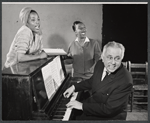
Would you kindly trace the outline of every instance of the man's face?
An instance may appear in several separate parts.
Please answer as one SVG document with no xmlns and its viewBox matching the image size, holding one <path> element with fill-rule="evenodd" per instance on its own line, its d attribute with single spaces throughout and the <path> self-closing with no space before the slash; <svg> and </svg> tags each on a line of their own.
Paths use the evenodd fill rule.
<svg viewBox="0 0 150 123">
<path fill-rule="evenodd" d="M 108 71 L 109 72 L 111 73 L 115 71 L 120 67 L 122 59 L 121 56 L 122 58 L 122 52 L 120 48 L 118 48 L 108 47 L 105 52 L 103 56 L 102 55 L 102 59 L 106 68 Z"/>
<path fill-rule="evenodd" d="M 33 12 L 31 13 L 30 14 L 28 18 L 27 25 L 33 32 L 38 33 L 40 29 L 40 19 L 37 13 Z"/>
<path fill-rule="evenodd" d="M 76 29 L 75 32 L 78 38 L 84 39 L 86 36 L 86 28 L 84 24 L 80 23 L 76 25 L 75 26 Z"/>
</svg>

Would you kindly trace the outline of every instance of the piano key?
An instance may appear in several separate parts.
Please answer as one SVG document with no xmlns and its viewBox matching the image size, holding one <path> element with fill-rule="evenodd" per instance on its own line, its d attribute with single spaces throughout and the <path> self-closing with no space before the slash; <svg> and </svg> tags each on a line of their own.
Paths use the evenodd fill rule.
<svg viewBox="0 0 150 123">
<path fill-rule="evenodd" d="M 71 101 L 75 100 L 77 98 L 78 92 L 75 92 L 72 96 L 70 100 Z"/>
<path fill-rule="evenodd" d="M 61 121 L 61 119 L 52 119 L 55 120 Z"/>
<path fill-rule="evenodd" d="M 54 115 L 60 115 L 64 116 L 65 112 L 63 111 L 57 111 L 57 113 L 56 111 Z"/>
<path fill-rule="evenodd" d="M 63 115 L 57 115 L 52 118 L 54 119 L 63 119 Z"/>
<path fill-rule="evenodd" d="M 57 111 L 66 111 L 66 108 L 57 108 Z"/>
<path fill-rule="evenodd" d="M 56 105 L 57 107 L 66 108 L 66 103 L 60 103 Z"/>
<path fill-rule="evenodd" d="M 70 117 L 72 110 L 73 109 L 68 108 L 67 109 L 63 118 L 62 121 L 68 121 Z M 72 96 L 70 100 L 71 101 L 75 100 L 77 98 L 78 92 L 75 92 Z"/>
</svg>

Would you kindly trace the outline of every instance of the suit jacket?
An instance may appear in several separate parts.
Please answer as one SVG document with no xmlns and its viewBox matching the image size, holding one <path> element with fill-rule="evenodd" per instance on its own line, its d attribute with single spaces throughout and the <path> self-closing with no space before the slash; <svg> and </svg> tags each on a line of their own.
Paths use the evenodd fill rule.
<svg viewBox="0 0 150 123">
<path fill-rule="evenodd" d="M 127 105 L 128 101 L 128 97 L 131 92 L 132 88 L 132 79 L 131 75 L 125 67 L 124 67 L 122 63 L 121 66 L 113 73 L 112 73 L 106 77 L 103 81 L 101 81 L 102 73 L 103 73 L 104 65 L 102 61 L 100 60 L 99 60 L 96 65 L 95 67 L 93 76 L 91 78 L 81 82 L 74 85 L 75 87 L 75 91 L 87 90 L 88 89 L 92 91 L 92 96 L 87 99 L 83 102 L 83 112 L 86 116 L 90 117 L 91 116 L 107 119 L 112 119 L 118 115 L 119 114 L 123 112 Z"/>
</svg>

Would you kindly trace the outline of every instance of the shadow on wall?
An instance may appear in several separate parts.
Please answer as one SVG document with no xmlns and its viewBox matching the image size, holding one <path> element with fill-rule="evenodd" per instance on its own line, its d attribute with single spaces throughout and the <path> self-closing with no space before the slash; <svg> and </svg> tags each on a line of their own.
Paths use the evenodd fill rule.
<svg viewBox="0 0 150 123">
<path fill-rule="evenodd" d="M 53 48 L 63 48 L 66 52 L 68 50 L 68 46 L 64 38 L 58 34 L 54 34 L 50 36 L 48 40 L 48 47 Z"/>
</svg>

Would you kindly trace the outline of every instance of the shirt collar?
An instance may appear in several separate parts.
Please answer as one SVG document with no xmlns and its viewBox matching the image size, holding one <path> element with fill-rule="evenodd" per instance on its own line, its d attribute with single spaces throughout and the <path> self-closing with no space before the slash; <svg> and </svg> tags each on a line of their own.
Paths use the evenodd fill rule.
<svg viewBox="0 0 150 123">
<path fill-rule="evenodd" d="M 86 36 L 84 43 L 89 42 L 90 42 L 89 38 L 87 37 Z M 79 42 L 78 37 L 74 40 L 78 42 Z"/>
<path fill-rule="evenodd" d="M 107 71 L 108 72 L 108 75 L 112 74 L 109 72 L 107 70 L 105 66 L 103 72 Z"/>
<path fill-rule="evenodd" d="M 106 71 L 108 72 L 108 75 L 113 74 L 114 74 L 120 69 L 124 66 L 123 65 L 122 63 L 119 68 L 115 71 L 111 73 L 110 72 L 109 73 L 104 65 L 103 73 L 104 72 Z"/>
</svg>

